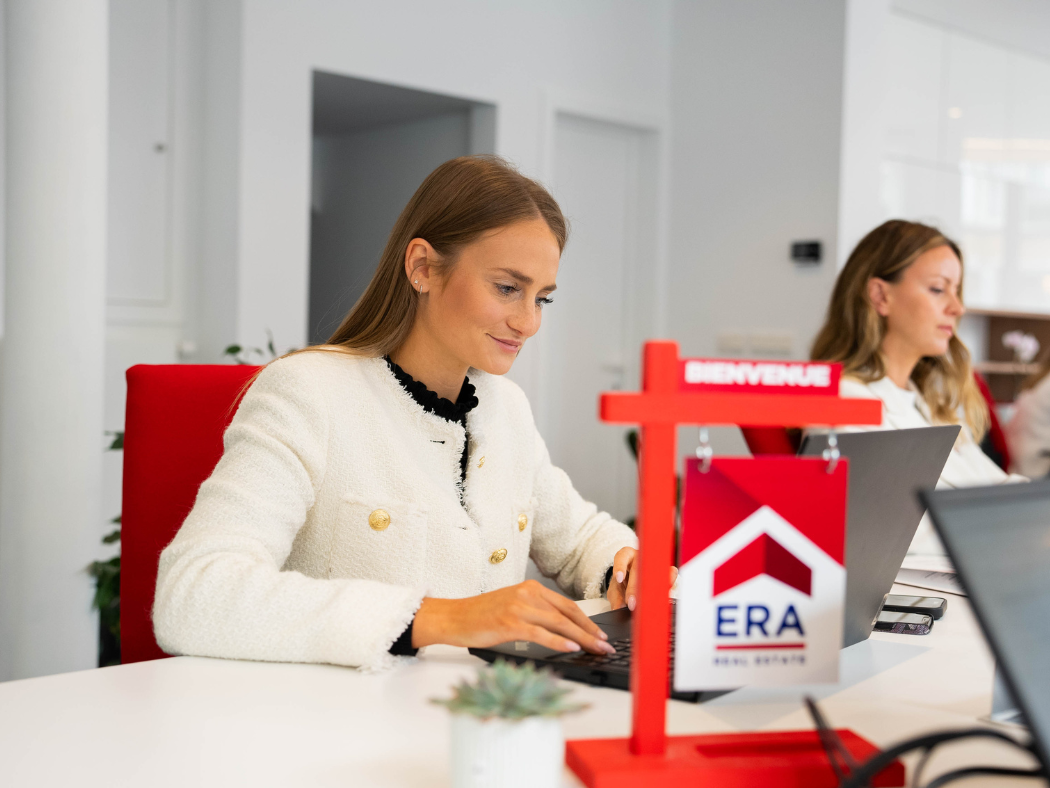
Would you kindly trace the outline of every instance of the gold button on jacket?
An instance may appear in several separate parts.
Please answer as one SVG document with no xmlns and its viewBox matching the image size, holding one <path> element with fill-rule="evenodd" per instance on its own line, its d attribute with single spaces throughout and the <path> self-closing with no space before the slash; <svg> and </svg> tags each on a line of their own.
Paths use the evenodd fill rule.
<svg viewBox="0 0 1050 788">
<path fill-rule="evenodd" d="M 517 519 L 519 531 L 524 531 L 528 524 L 528 518 L 526 514 L 522 512 Z"/>
<path fill-rule="evenodd" d="M 369 516 L 368 521 L 371 528 L 376 531 L 383 531 L 389 526 L 391 517 L 384 509 L 375 509 Z"/>
<path fill-rule="evenodd" d="M 497 564 L 503 561 L 506 557 L 508 553 L 506 548 L 500 548 L 492 553 L 489 560 L 493 564 Z"/>
</svg>

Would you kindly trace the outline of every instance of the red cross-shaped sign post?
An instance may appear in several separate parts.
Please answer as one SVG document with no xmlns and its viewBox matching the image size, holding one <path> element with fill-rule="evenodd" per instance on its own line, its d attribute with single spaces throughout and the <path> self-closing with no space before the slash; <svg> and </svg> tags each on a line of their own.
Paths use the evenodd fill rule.
<svg viewBox="0 0 1050 788">
<path fill-rule="evenodd" d="M 678 358 L 678 344 L 671 341 L 647 341 L 643 350 L 642 392 L 606 392 L 600 396 L 600 419 L 606 422 L 641 425 L 637 530 L 640 542 L 638 564 L 638 599 L 633 619 L 633 649 L 630 682 L 633 697 L 632 736 L 628 739 L 579 740 L 567 742 L 567 763 L 589 788 L 666 785 L 671 778 L 696 779 L 699 775 L 714 776 L 711 765 L 699 755 L 701 741 L 727 737 L 691 736 L 667 738 L 665 731 L 666 709 L 669 688 L 670 576 L 673 554 L 676 501 L 676 429 L 679 424 L 776 426 L 789 427 L 851 425 L 876 425 L 881 423 L 881 401 L 802 393 L 706 392 L 691 391 L 683 383 L 684 362 Z M 768 734 L 731 734 L 746 737 L 757 751 L 783 750 L 784 742 Z M 821 751 L 811 752 L 816 740 L 807 732 L 794 732 L 811 761 Z M 856 744 L 855 754 L 861 757 L 873 747 Z"/>
</svg>

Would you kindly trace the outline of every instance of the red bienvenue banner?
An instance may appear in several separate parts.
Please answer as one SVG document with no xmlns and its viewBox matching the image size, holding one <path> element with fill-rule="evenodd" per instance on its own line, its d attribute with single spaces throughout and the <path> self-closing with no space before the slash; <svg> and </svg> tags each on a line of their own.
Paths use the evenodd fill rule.
<svg viewBox="0 0 1050 788">
<path fill-rule="evenodd" d="M 682 359 L 680 373 L 680 389 L 684 391 L 707 392 L 742 392 L 838 396 L 841 365 L 836 363 L 817 362 L 710 359 Z"/>
</svg>

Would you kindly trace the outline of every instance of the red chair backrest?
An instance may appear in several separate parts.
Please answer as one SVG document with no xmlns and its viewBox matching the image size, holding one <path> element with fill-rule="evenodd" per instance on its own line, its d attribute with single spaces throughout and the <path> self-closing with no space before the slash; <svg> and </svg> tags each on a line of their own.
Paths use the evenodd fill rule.
<svg viewBox="0 0 1050 788">
<path fill-rule="evenodd" d="M 222 453 L 222 435 L 232 418 L 242 390 L 259 367 L 235 365 L 136 365 L 127 370 L 127 399 L 124 448 L 121 536 L 121 595 L 120 614 L 122 663 L 127 663 L 167 657 L 156 643 L 151 617 L 159 558 L 162 549 L 170 543 L 191 509 L 201 483 L 210 475 Z"/>
<path fill-rule="evenodd" d="M 980 373 L 975 370 L 974 377 L 978 387 L 989 409 L 990 422 L 988 435 L 993 448 L 1000 456 L 1002 469 L 1007 472 L 1011 463 L 1011 456 L 1003 429 L 997 415 L 996 404 L 986 380 Z"/>
<path fill-rule="evenodd" d="M 741 426 L 741 431 L 750 451 L 753 455 L 782 454 L 796 455 L 800 441 L 800 433 L 780 427 L 755 427 Z"/>
</svg>

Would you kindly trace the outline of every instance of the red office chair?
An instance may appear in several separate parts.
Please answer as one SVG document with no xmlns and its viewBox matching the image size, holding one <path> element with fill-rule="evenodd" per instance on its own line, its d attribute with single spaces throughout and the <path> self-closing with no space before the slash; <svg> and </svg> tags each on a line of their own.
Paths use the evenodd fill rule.
<svg viewBox="0 0 1050 788">
<path fill-rule="evenodd" d="M 234 365 L 137 365 L 127 370 L 127 401 L 124 451 L 121 568 L 121 647 L 123 664 L 167 657 L 155 641 L 151 616 L 160 552 L 173 538 L 193 505 L 199 486 L 210 474 L 222 454 L 222 435 L 231 420 L 243 388 L 259 367 Z"/>
<path fill-rule="evenodd" d="M 982 444 L 982 449 L 990 449 L 989 455 L 1004 471 L 1008 471 L 1011 463 L 1011 457 L 1007 441 L 996 411 L 996 404 L 986 380 L 980 373 L 975 370 L 974 377 L 978 387 L 988 406 L 990 419 L 989 431 Z"/>
<path fill-rule="evenodd" d="M 801 440 L 801 430 L 778 427 L 755 427 L 741 426 L 741 431 L 752 455 L 784 454 L 793 455 L 797 453 Z"/>
</svg>

